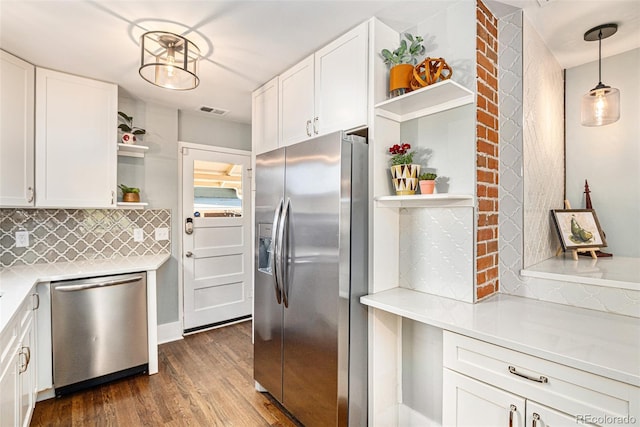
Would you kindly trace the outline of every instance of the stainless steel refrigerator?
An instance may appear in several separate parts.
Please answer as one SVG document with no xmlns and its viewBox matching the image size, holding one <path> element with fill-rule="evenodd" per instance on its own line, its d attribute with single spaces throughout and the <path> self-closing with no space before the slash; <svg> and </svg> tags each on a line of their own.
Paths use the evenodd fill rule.
<svg viewBox="0 0 640 427">
<path fill-rule="evenodd" d="M 337 132 L 256 156 L 255 180 L 256 260 L 254 306 L 254 376 L 258 390 L 266 390 L 305 426 L 367 426 L 367 312 L 358 299 L 367 292 L 368 225 L 367 145 L 363 138 Z"/>
</svg>

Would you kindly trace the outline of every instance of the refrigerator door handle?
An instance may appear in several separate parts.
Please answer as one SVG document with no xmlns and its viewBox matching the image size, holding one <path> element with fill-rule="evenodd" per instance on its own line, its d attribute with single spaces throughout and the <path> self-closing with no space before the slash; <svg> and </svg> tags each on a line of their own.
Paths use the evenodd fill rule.
<svg viewBox="0 0 640 427">
<path fill-rule="evenodd" d="M 286 247 L 284 239 L 285 237 L 285 231 L 288 227 L 288 221 L 290 205 L 290 199 L 288 199 L 281 215 L 280 224 L 278 232 L 279 264 L 278 263 L 279 278 L 279 282 L 281 286 L 282 294 L 282 300 L 285 307 L 288 307 L 288 287 L 286 275 L 286 269 L 288 254 L 288 247 Z"/>
<path fill-rule="evenodd" d="M 283 208 L 284 200 L 281 198 L 274 215 L 272 229 L 272 235 L 273 257 L 271 257 L 272 269 L 272 273 L 277 303 L 281 305 L 282 299 L 282 293 L 278 278 L 279 266 L 279 257 L 280 259 L 279 250 L 280 246 L 278 243 L 278 229 L 280 225 L 280 218 Z"/>
</svg>

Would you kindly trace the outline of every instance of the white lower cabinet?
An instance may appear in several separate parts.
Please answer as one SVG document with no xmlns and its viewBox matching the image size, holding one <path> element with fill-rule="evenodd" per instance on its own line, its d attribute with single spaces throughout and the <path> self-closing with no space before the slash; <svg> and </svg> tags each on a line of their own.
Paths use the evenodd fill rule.
<svg viewBox="0 0 640 427">
<path fill-rule="evenodd" d="M 15 317 L 7 326 L 0 335 L 0 427 L 28 426 L 35 406 L 36 392 L 35 334 L 34 303 L 33 295 L 30 294 L 17 312 Z"/>
<path fill-rule="evenodd" d="M 461 335 L 443 331 L 443 426 L 519 426 L 536 427 L 586 425 L 609 426 L 640 423 L 640 387 L 625 383 L 558 363 Z"/>
</svg>

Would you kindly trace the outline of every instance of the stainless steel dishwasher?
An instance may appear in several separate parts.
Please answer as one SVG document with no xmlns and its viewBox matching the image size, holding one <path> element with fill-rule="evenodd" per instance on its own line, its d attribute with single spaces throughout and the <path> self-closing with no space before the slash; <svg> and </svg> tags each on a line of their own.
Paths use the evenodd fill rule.
<svg viewBox="0 0 640 427">
<path fill-rule="evenodd" d="M 53 363 L 54 388 L 56 396 L 58 396 L 148 370 L 147 302 L 146 273 L 137 273 L 58 282 L 51 283 Z"/>
</svg>

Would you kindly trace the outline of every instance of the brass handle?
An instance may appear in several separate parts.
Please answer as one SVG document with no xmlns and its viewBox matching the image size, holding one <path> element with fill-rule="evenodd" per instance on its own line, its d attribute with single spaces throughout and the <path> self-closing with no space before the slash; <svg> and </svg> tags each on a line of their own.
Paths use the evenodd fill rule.
<svg viewBox="0 0 640 427">
<path fill-rule="evenodd" d="M 314 132 L 317 136 L 318 132 L 319 134 L 318 129 L 318 122 L 319 118 L 317 117 L 314 118 L 313 127 Z"/>
<path fill-rule="evenodd" d="M 306 132 L 309 137 L 312 136 L 310 128 L 311 124 L 311 120 L 307 120 L 306 125 Z"/>
<path fill-rule="evenodd" d="M 516 368 L 513 366 L 509 366 L 508 369 L 510 373 L 523 378 L 527 379 L 531 381 L 542 383 L 548 383 L 548 378 L 544 376 L 540 376 L 537 378 L 524 374 L 517 372 Z"/>
<path fill-rule="evenodd" d="M 516 411 L 517 411 L 517 407 L 513 404 L 510 405 L 509 420 L 509 427 L 513 427 L 513 416 Z"/>
</svg>

